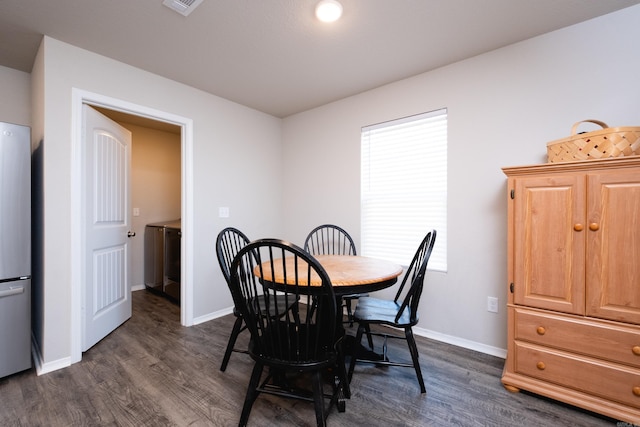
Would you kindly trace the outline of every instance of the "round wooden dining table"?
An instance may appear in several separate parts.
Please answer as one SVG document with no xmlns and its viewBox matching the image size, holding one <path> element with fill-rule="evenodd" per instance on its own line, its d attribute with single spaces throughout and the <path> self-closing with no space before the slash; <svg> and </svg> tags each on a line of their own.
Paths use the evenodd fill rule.
<svg viewBox="0 0 640 427">
<path fill-rule="evenodd" d="M 330 278 L 336 296 L 351 294 L 372 292 L 386 288 L 394 284 L 402 273 L 403 269 L 400 265 L 384 260 L 361 256 L 337 255 L 317 255 L 315 257 L 325 270 Z M 273 272 L 270 267 L 261 269 L 258 265 L 253 272 L 259 275 L 262 270 L 262 280 L 283 285 L 286 284 L 283 272 L 283 264 L 290 273 L 294 268 L 294 258 L 284 259 L 284 263 L 273 263 Z M 320 286 L 320 277 L 314 274 L 310 280 L 310 286 Z M 301 277 L 305 276 L 307 267 L 306 263 L 302 263 L 297 267 Z"/>
</svg>

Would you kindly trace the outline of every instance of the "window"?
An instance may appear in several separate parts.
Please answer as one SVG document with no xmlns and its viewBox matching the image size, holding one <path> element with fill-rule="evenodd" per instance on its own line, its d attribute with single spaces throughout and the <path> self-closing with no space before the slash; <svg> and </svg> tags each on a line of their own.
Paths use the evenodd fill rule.
<svg viewBox="0 0 640 427">
<path fill-rule="evenodd" d="M 430 112 L 362 128 L 361 140 L 361 251 L 363 255 L 391 260 L 407 266 L 421 241 L 430 229 L 437 230 L 437 239 L 429 263 L 429 270 L 447 271 L 447 109 Z"/>
</svg>

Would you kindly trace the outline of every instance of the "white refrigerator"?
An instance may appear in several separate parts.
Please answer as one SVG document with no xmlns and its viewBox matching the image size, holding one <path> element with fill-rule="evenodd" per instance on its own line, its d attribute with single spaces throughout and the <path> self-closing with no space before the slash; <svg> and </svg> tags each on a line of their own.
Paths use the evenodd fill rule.
<svg viewBox="0 0 640 427">
<path fill-rule="evenodd" d="M 24 126 L 0 122 L 0 378 L 31 368 L 31 161 L 30 128 Z"/>
</svg>

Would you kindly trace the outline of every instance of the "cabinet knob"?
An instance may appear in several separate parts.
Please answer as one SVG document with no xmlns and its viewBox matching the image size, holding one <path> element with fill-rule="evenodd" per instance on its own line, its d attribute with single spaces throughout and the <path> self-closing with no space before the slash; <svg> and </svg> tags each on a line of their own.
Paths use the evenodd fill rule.
<svg viewBox="0 0 640 427">
<path fill-rule="evenodd" d="M 637 356 L 640 356 L 640 346 L 634 346 L 632 349 L 633 354 Z"/>
<path fill-rule="evenodd" d="M 589 225 L 589 229 L 592 231 L 597 231 L 599 228 L 599 224 L 597 223 L 590 223 Z"/>
<path fill-rule="evenodd" d="M 583 224 L 578 223 L 574 225 L 574 230 L 577 231 L 582 231 L 584 228 Z"/>
<path fill-rule="evenodd" d="M 537 363 L 536 366 L 539 370 L 544 370 L 546 367 L 545 363 L 541 361 Z M 640 392 L 640 387 L 639 390 Z"/>
<path fill-rule="evenodd" d="M 633 387 L 632 391 L 634 395 L 640 397 L 640 386 L 637 386 Z"/>
<path fill-rule="evenodd" d="M 544 335 L 546 333 L 546 329 L 544 327 L 540 326 L 538 328 L 537 326 L 536 332 L 540 335 Z"/>
</svg>

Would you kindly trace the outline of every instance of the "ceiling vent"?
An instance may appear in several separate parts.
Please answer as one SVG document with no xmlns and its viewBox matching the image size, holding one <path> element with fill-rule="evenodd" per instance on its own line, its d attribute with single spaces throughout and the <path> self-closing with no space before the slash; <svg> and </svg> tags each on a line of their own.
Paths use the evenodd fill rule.
<svg viewBox="0 0 640 427">
<path fill-rule="evenodd" d="M 184 16 L 188 16 L 195 8 L 203 2 L 203 0 L 164 0 L 162 4 L 177 12 Z"/>
</svg>

